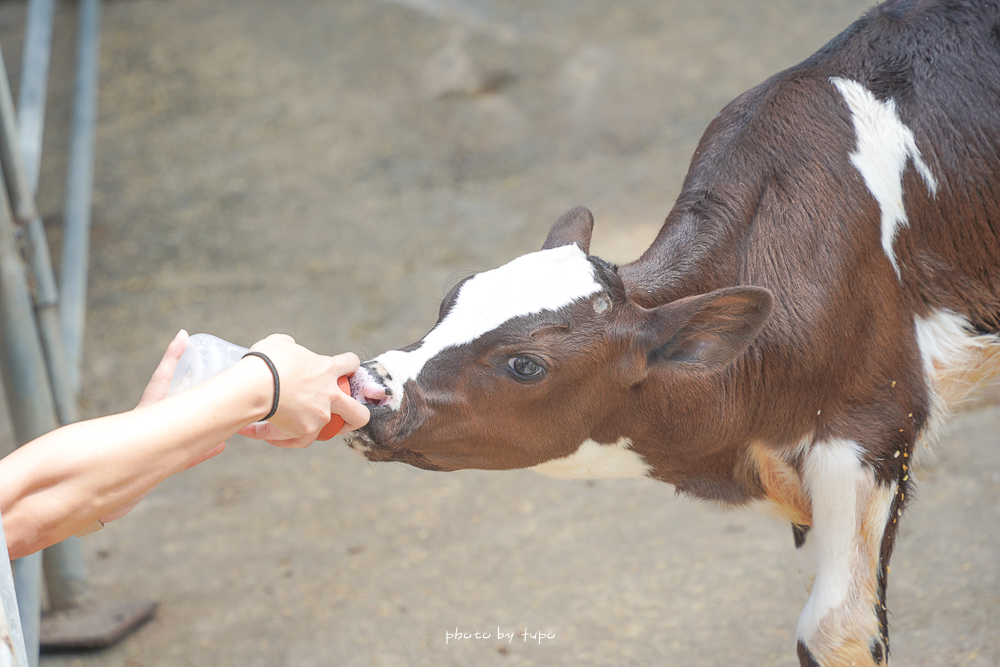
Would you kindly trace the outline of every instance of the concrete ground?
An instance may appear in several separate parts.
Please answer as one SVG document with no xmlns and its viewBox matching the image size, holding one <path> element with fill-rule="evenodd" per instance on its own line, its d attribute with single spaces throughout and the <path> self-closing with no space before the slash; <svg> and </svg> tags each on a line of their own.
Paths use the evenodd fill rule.
<svg viewBox="0 0 1000 667">
<path fill-rule="evenodd" d="M 181 327 L 247 344 L 278 330 L 320 352 L 373 354 L 417 340 L 434 323 L 439 299 L 455 280 L 539 247 L 552 220 L 573 205 L 588 205 L 597 219 L 593 253 L 626 262 L 646 248 L 676 195 L 696 141 L 714 113 L 738 93 L 812 53 L 864 10 L 869 0 L 664 1 L 316 0 L 111 0 L 104 2 L 100 102 L 83 406 L 88 417 L 132 407 L 169 338 Z M 235 438 L 223 456 L 169 480 L 130 515 L 82 541 L 97 598 L 159 600 L 157 618 L 109 650 L 43 656 L 43 667 L 320 666 L 796 665 L 793 631 L 806 594 L 796 571 L 790 528 L 771 519 L 676 498 L 668 485 L 630 481 L 557 482 L 526 471 L 439 473 L 364 462 L 336 440 L 296 452 Z M 906 516 L 892 569 L 889 597 L 895 665 L 988 667 L 1000 663 L 1000 413 L 985 408 L 957 418 L 921 479 L 919 499 Z M 60 4 L 40 201 L 58 255 L 75 3 Z M 0 40 L 16 87 L 25 2 L 0 0 Z M 447 639 L 456 630 L 481 637 Z"/>
</svg>

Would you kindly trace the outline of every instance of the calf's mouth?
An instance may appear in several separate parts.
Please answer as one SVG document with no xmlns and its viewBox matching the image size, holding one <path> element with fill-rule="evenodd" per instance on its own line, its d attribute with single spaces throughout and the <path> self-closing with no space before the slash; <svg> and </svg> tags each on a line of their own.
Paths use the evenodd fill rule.
<svg viewBox="0 0 1000 667">
<path fill-rule="evenodd" d="M 370 421 L 366 426 L 345 435 L 344 439 L 349 448 L 373 462 L 401 462 L 425 470 L 441 470 L 441 467 L 433 463 L 424 455 L 408 449 L 398 449 L 385 446 L 379 443 L 375 429 Z"/>
<path fill-rule="evenodd" d="M 410 429 L 414 428 L 421 420 L 414 410 L 397 410 L 389 405 L 393 396 L 392 389 L 385 386 L 374 362 L 365 362 L 350 379 L 352 397 L 368 407 L 371 416 L 367 425 L 344 436 L 346 444 L 353 450 L 375 462 L 389 461 L 402 462 L 425 470 L 440 470 L 424 455 L 406 448 L 400 442 L 405 432 L 404 423 Z"/>
</svg>

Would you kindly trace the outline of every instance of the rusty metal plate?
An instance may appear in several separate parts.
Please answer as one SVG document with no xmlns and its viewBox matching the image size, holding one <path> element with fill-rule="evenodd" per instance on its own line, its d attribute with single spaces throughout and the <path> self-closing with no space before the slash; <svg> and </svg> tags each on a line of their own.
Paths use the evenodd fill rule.
<svg viewBox="0 0 1000 667">
<path fill-rule="evenodd" d="M 78 607 L 41 614 L 40 643 L 42 651 L 56 651 L 103 648 L 112 645 L 151 618 L 157 609 L 158 603 L 151 601 L 90 602 Z"/>
</svg>

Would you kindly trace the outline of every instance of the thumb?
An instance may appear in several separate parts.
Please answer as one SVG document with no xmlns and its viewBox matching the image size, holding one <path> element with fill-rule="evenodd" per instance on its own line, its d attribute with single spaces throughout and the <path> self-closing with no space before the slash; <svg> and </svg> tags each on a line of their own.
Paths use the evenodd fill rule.
<svg viewBox="0 0 1000 667">
<path fill-rule="evenodd" d="M 140 399 L 138 407 L 161 400 L 165 397 L 179 360 L 186 348 L 189 337 L 188 331 L 181 329 L 168 346 L 163 355 Z"/>
</svg>

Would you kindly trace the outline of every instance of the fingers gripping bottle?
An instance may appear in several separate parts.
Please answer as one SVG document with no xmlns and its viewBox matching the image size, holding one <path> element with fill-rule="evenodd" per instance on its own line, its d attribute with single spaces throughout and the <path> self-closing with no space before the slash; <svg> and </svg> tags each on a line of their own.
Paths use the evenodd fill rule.
<svg viewBox="0 0 1000 667">
<path fill-rule="evenodd" d="M 168 397 L 185 391 L 218 375 L 240 361 L 249 349 L 229 342 L 209 334 L 200 333 L 190 336 L 185 349 L 179 360 L 167 392 Z M 333 414 L 330 421 L 319 433 L 317 440 L 328 440 L 335 436 L 345 423 L 339 415 Z M 338 379 L 338 386 L 344 393 L 351 395 L 349 380 L 346 376 Z"/>
</svg>

